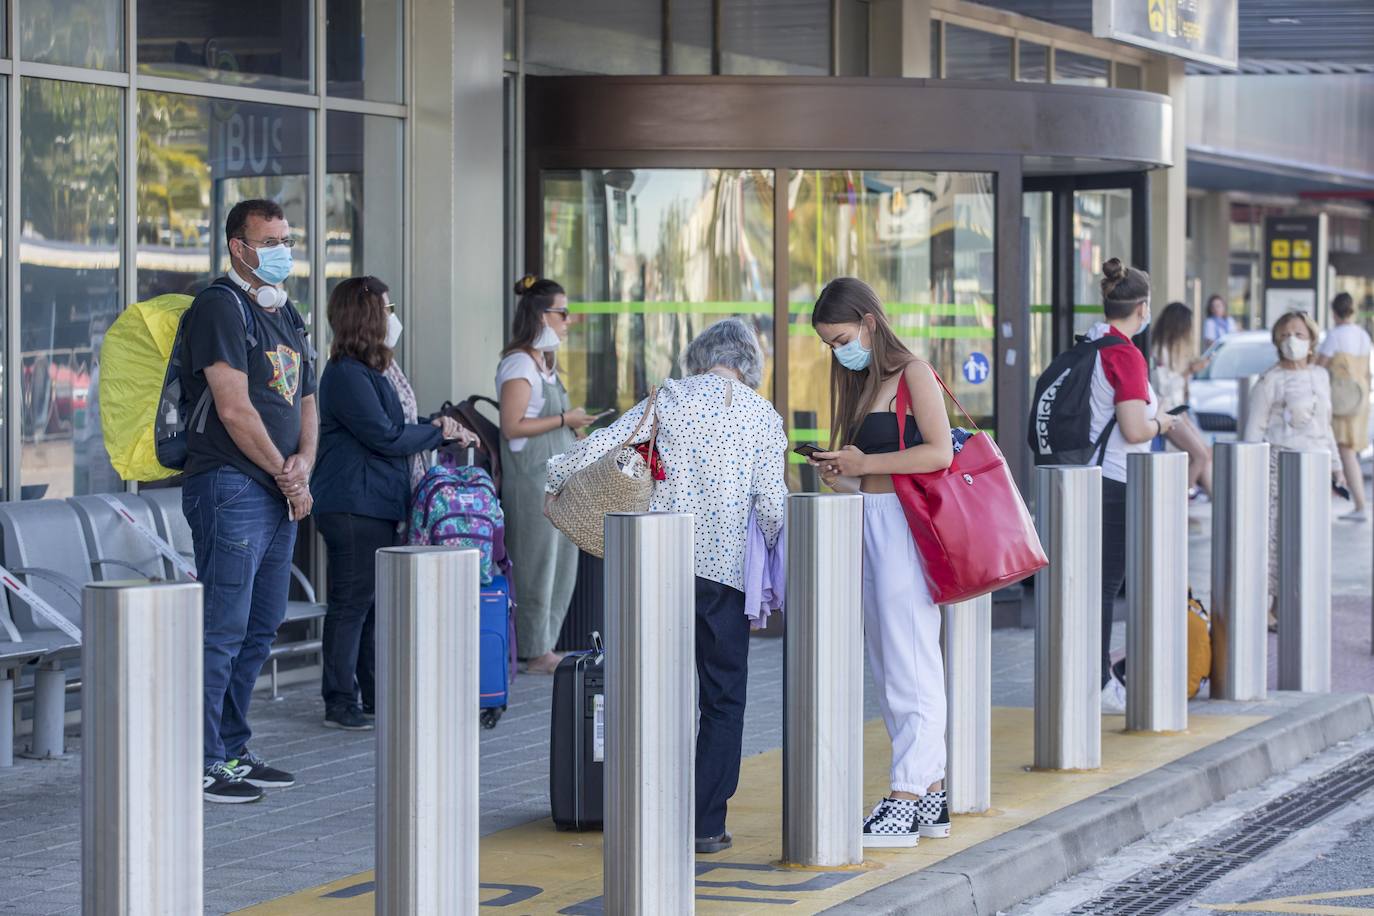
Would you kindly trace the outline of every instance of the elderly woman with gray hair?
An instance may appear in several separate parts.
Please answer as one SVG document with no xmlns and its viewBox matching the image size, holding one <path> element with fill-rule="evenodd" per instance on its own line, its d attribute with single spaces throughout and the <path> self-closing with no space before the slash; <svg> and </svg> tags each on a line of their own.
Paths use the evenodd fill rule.
<svg viewBox="0 0 1374 916">
<path fill-rule="evenodd" d="M 740 767 L 750 625 L 745 613 L 744 577 L 746 544 L 752 508 L 769 548 L 775 545 L 783 524 L 787 489 L 784 476 L 787 441 L 780 416 L 756 391 L 763 374 L 763 356 L 755 330 L 736 318 L 714 323 L 690 343 L 682 361 L 688 377 L 665 380 L 657 396 L 658 447 L 667 476 L 655 486 L 650 510 L 693 513 L 695 520 L 696 646 L 700 712 L 695 775 L 697 853 L 714 853 L 730 847 L 731 838 L 725 827 L 727 803 L 737 788 Z M 572 473 L 593 463 L 631 436 L 646 408 L 647 398 L 611 425 L 549 460 L 547 492 L 554 500 Z M 648 441 L 650 423 L 646 423 L 639 440 Z"/>
</svg>

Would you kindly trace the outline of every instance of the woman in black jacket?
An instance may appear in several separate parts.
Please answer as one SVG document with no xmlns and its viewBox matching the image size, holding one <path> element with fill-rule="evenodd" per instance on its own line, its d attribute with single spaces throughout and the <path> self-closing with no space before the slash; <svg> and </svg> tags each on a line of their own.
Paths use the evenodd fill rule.
<svg viewBox="0 0 1374 916">
<path fill-rule="evenodd" d="M 448 417 L 417 423 L 414 393 L 392 358 L 401 329 L 385 284 L 373 277 L 356 277 L 341 282 L 330 296 L 327 313 L 333 334 L 330 358 L 319 383 L 320 431 L 319 458 L 312 480 L 316 520 L 328 548 L 329 598 L 323 633 L 323 693 L 326 727 L 354 730 L 370 729 L 374 702 L 374 647 L 375 551 L 397 543 L 398 525 L 406 518 L 415 471 L 424 472 L 423 454 L 447 441 L 475 442 L 472 434 Z"/>
</svg>

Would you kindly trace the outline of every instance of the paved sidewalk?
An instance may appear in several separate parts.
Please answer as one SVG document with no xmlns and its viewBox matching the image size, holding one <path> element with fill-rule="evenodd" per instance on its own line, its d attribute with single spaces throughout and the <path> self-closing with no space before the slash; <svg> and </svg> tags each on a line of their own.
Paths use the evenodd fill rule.
<svg viewBox="0 0 1374 916">
<path fill-rule="evenodd" d="M 273 792 L 260 804 L 240 807 L 206 806 L 206 912 L 224 913 L 364 872 L 373 865 L 374 734 L 343 733 L 321 727 L 321 705 L 313 685 L 288 688 L 279 703 L 260 697 L 254 711 L 257 750 L 299 775 L 299 787 Z M 72 735 L 67 760 L 43 762 L 17 760 L 14 769 L 0 771 L 0 914 L 69 913 L 79 911 L 80 849 L 80 740 Z M 547 818 L 549 679 L 525 676 L 517 680 L 511 708 L 495 730 L 483 733 L 481 747 L 481 828 L 486 835 Z M 1374 660 L 1369 653 L 1371 526 L 1337 522 L 1334 530 L 1338 561 L 1334 578 L 1334 670 L 1336 691 L 1374 692 Z M 781 746 L 782 642 L 755 638 L 751 648 L 751 672 L 745 743 L 747 756 L 773 751 Z M 1002 708 L 1031 706 L 1034 634 L 1026 629 L 994 632 L 994 704 Z M 1208 506 L 1192 510 L 1192 583 L 1206 596 Z M 1268 705 L 1194 703 L 1195 714 L 1266 715 L 1290 707 L 1294 700 L 1277 697 Z M 871 683 L 866 691 L 866 720 L 877 716 Z M 1115 636 L 1120 646 L 1125 628 L 1118 622 Z"/>
</svg>

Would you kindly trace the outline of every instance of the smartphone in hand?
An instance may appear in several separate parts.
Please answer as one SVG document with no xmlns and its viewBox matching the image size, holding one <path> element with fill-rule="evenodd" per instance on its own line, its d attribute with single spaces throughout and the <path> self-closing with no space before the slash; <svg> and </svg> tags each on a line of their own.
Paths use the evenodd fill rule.
<svg viewBox="0 0 1374 916">
<path fill-rule="evenodd" d="M 797 446 L 793 448 L 793 452 L 809 459 L 813 459 L 816 454 L 824 451 L 815 445 L 810 443 Z"/>
<path fill-rule="evenodd" d="M 1183 404 L 1169 410 L 1167 413 L 1172 416 L 1178 416 L 1186 413 L 1189 409 L 1189 405 Z"/>
</svg>

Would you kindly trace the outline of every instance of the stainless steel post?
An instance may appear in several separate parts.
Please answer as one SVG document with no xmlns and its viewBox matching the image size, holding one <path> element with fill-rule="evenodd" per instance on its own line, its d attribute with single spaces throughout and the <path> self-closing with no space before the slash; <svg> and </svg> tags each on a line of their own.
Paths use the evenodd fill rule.
<svg viewBox="0 0 1374 916">
<path fill-rule="evenodd" d="M 1258 376 L 1247 376 L 1236 379 L 1237 385 L 1237 432 L 1238 436 L 1244 436 L 1249 414 L 1251 394 L 1254 384 L 1258 381 Z"/>
<path fill-rule="evenodd" d="M 863 496 L 798 494 L 788 498 L 787 531 L 787 617 L 784 664 L 783 861 L 808 866 L 843 866 L 863 863 L 861 810 L 863 803 L 863 702 L 863 631 L 862 592 Z"/>
<path fill-rule="evenodd" d="M 41 759 L 57 758 L 65 755 L 66 675 L 60 661 L 47 661 L 35 667 L 34 676 L 33 726 L 30 746 L 26 756 Z"/>
<path fill-rule="evenodd" d="M 377 551 L 377 784 L 375 912 L 380 916 L 414 916 L 418 914 L 477 914 L 479 904 L 478 865 L 479 614 L 480 552 L 431 547 L 396 547 Z"/>
<path fill-rule="evenodd" d="M 603 876 L 606 913 L 628 916 L 693 913 L 695 904 L 694 813 L 695 640 L 693 515 L 681 513 L 644 513 L 605 516 L 606 733 L 606 780 Z"/>
<path fill-rule="evenodd" d="M 1101 469 L 1097 467 L 1042 467 L 1037 470 L 1037 526 L 1050 563 L 1036 578 L 1037 626 L 1035 636 L 1035 767 L 1043 769 L 1097 769 L 1101 759 L 1100 655 L 1101 613 Z"/>
<path fill-rule="evenodd" d="M 1279 555 L 1277 607 L 1278 627 L 1278 687 L 1282 690 L 1329 692 L 1331 688 L 1331 529 L 1330 524 L 1331 458 L 1326 451 L 1281 452 L 1279 459 Z"/>
<path fill-rule="evenodd" d="M 1219 442 L 1214 447 L 1212 507 L 1211 578 L 1212 667 L 1209 690 L 1211 698 L 1248 701 L 1265 699 L 1267 692 L 1268 637 L 1267 632 L 1268 593 L 1269 481 L 1269 447 L 1267 443 Z"/>
<path fill-rule="evenodd" d="M 14 694 L 15 682 L 12 670 L 0 671 L 0 767 L 13 767 L 14 719 Z"/>
<path fill-rule="evenodd" d="M 1188 717 L 1187 698 L 1188 486 L 1188 454 L 1181 452 L 1155 453 L 1147 452 L 1128 454 L 1127 539 L 1128 646 L 1126 724 L 1129 731 L 1186 731 Z"/>
<path fill-rule="evenodd" d="M 950 813 L 975 813 L 985 811 L 991 806 L 991 656 L 992 598 L 990 594 L 970 601 L 944 607 L 943 645 L 947 694 L 947 747 L 946 788 Z"/>
<path fill-rule="evenodd" d="M 87 585 L 83 597 L 82 698 L 82 912 L 88 916 L 176 916 L 203 912 L 202 795 L 202 587 L 196 583 L 105 583 Z"/>
</svg>

